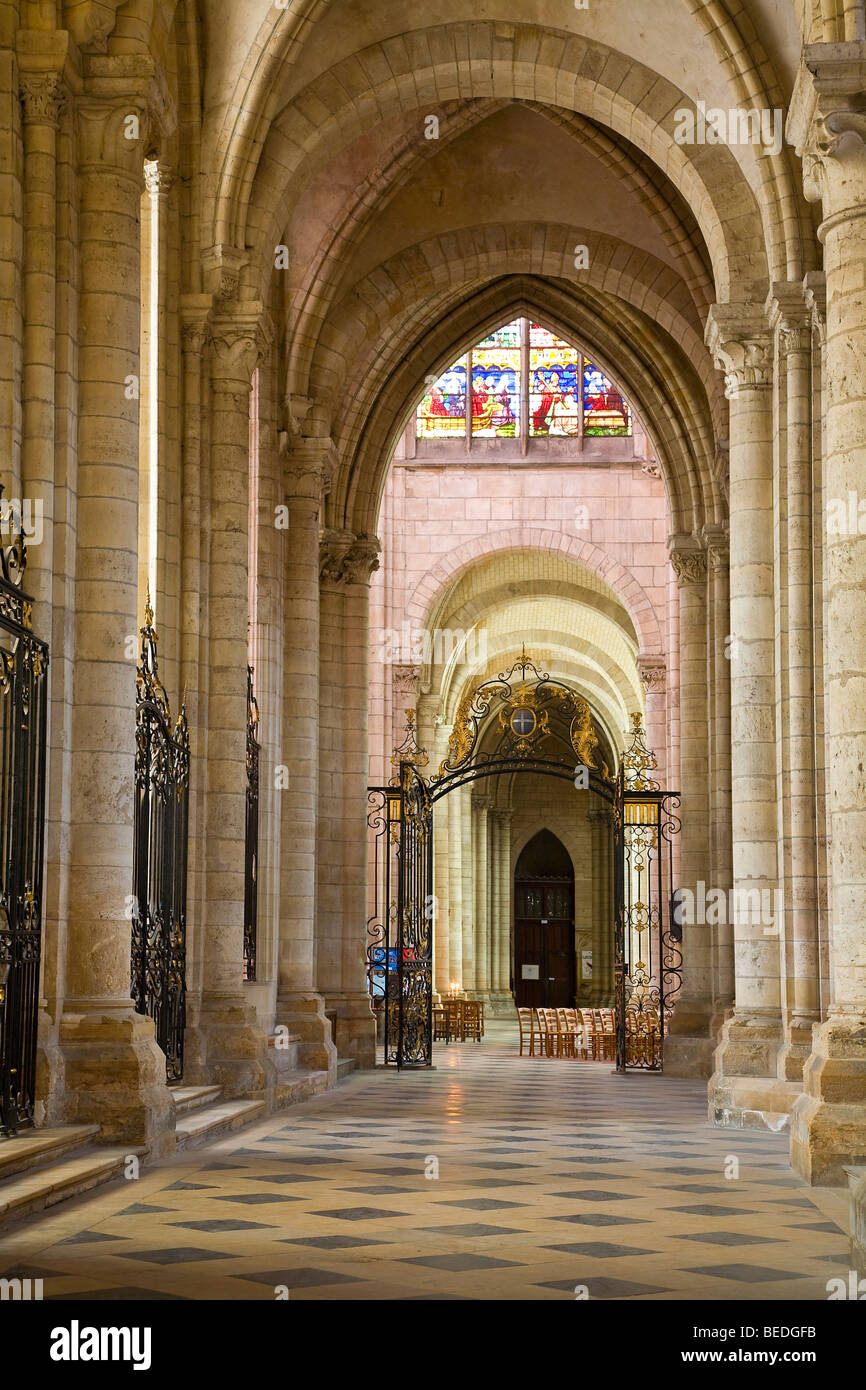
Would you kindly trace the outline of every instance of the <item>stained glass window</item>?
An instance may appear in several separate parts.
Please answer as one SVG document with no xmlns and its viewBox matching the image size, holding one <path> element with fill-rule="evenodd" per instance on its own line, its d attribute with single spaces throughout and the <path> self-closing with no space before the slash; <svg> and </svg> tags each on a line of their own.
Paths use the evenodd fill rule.
<svg viewBox="0 0 866 1390">
<path fill-rule="evenodd" d="M 584 433 L 589 436 L 629 436 L 632 432 L 630 408 L 619 390 L 601 370 L 588 361 L 584 361 Z"/>
<path fill-rule="evenodd" d="M 532 436 L 579 436 L 581 428 L 579 387 L 580 371 L 580 354 L 576 349 L 540 325 L 532 324 L 529 330 L 529 394 L 530 432 Z"/>
<path fill-rule="evenodd" d="M 584 437 L 632 436 L 632 410 L 616 384 L 576 347 L 542 325 L 518 318 L 496 329 L 438 379 L 424 397 L 418 409 L 416 432 L 419 439 L 465 439 L 469 448 L 472 439 L 521 438 L 525 454 L 529 438 L 572 438 L 580 450 Z"/>
<path fill-rule="evenodd" d="M 460 438 L 465 436 L 466 420 L 467 358 L 463 357 L 440 377 L 423 399 L 417 413 L 417 438 Z"/>
</svg>

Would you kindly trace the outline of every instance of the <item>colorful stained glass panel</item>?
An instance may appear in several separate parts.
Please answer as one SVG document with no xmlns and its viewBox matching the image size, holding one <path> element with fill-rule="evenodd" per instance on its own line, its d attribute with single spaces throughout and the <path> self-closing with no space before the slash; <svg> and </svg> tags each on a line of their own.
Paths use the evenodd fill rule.
<svg viewBox="0 0 866 1390">
<path fill-rule="evenodd" d="M 442 375 L 422 400 L 417 413 L 417 438 L 465 438 L 466 419 L 467 359 L 463 358 Z"/>
<path fill-rule="evenodd" d="M 627 436 L 632 434 L 631 412 L 628 404 L 617 388 L 601 370 L 588 361 L 584 365 L 584 431 L 587 436 Z"/>
<path fill-rule="evenodd" d="M 472 355 L 472 433 L 474 437 L 516 437 L 519 433 L 520 395 L 520 348 L 487 347 L 475 349 Z"/>
<path fill-rule="evenodd" d="M 579 398 L 579 352 L 540 325 L 533 324 L 530 328 L 529 367 L 529 393 L 530 435 L 535 436 L 549 436 L 570 437 L 577 436 L 580 431 Z"/>
</svg>

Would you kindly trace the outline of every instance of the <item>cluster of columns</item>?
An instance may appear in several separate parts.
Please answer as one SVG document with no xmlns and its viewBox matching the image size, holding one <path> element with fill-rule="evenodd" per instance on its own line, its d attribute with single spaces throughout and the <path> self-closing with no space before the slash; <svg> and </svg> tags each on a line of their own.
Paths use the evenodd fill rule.
<svg viewBox="0 0 866 1390">
<path fill-rule="evenodd" d="M 435 943 L 435 987 L 445 995 L 454 983 L 470 997 L 483 999 L 493 1013 L 514 1009 L 511 989 L 513 868 L 511 846 L 512 810 L 496 806 L 491 796 L 464 786 L 449 793 L 437 803 L 434 819 L 434 863 L 437 924 Z"/>
</svg>

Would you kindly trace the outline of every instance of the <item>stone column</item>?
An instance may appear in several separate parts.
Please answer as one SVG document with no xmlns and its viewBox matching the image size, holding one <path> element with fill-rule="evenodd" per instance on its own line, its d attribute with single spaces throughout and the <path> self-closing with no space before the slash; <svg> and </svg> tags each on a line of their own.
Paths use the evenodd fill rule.
<svg viewBox="0 0 866 1390">
<path fill-rule="evenodd" d="M 252 304 L 216 315 L 210 322 L 210 503 L 205 545 L 208 570 L 207 650 L 208 688 L 197 733 L 197 756 L 206 764 L 201 768 L 203 798 L 198 813 L 204 832 L 201 930 L 196 945 L 201 958 L 201 995 L 191 999 L 190 1061 L 195 1047 L 197 1079 L 223 1086 L 226 1096 L 270 1097 L 274 1080 L 266 1035 L 259 1025 L 254 1006 L 245 999 L 243 981 L 243 940 L 245 885 L 246 743 L 247 712 L 250 398 L 252 374 L 263 353 L 269 330 L 260 305 Z"/>
<path fill-rule="evenodd" d="M 603 958 L 604 954 L 603 938 L 605 929 L 604 882 L 605 875 L 604 860 L 604 812 L 598 808 L 587 813 L 591 836 L 592 887 L 592 981 L 589 997 L 590 1006 L 597 1007 L 601 1004 L 605 991 Z"/>
<path fill-rule="evenodd" d="M 319 834 L 319 903 L 317 907 L 317 984 L 328 1008 L 337 1010 L 336 1042 L 339 1055 L 353 1058 L 357 1068 L 373 1067 L 376 1059 L 375 1022 L 366 981 L 366 905 L 368 854 L 367 799 L 368 767 L 369 653 L 370 576 L 378 566 L 379 542 L 372 536 L 332 530 L 323 533 L 320 550 L 321 604 L 320 737 L 320 807 L 328 813 L 329 843 Z M 330 866 L 330 905 L 323 902 L 325 862 Z"/>
<path fill-rule="evenodd" d="M 492 813 L 495 841 L 497 845 L 495 867 L 498 883 L 498 890 L 496 898 L 496 916 L 494 922 L 495 969 L 492 987 L 499 1000 L 499 1007 L 504 1014 L 510 1016 L 513 1006 L 511 986 L 512 952 L 511 944 L 512 932 L 512 902 L 513 884 L 511 870 L 511 825 L 513 814 L 511 809 L 497 809 Z"/>
<path fill-rule="evenodd" d="M 813 1026 L 818 1020 L 817 824 L 816 815 L 813 582 L 812 377 L 812 311 L 806 304 L 802 285 L 776 285 L 770 306 L 771 318 L 778 334 L 780 459 L 785 461 L 780 483 L 781 541 L 784 556 L 781 635 L 782 697 L 780 713 L 783 784 L 781 803 L 781 867 L 783 915 L 784 1043 L 777 1062 L 779 1078 L 802 1083 L 803 1065 L 810 1054 Z"/>
<path fill-rule="evenodd" d="M 787 1103 L 775 1083 L 777 1052 L 782 1041 L 779 942 L 772 923 L 762 920 L 772 909 L 778 885 L 775 625 L 773 487 L 772 347 L 763 311 L 751 306 L 715 305 L 711 310 L 706 339 L 718 367 L 724 370 L 730 415 L 731 765 L 736 995 L 734 1012 L 722 1030 L 710 1091 L 710 1115 L 718 1124 L 776 1125 Z"/>
<path fill-rule="evenodd" d="M 709 849 L 712 884 L 723 892 L 729 902 L 732 882 L 731 799 L 730 623 L 729 545 L 727 527 L 713 526 L 702 530 L 708 557 L 708 658 L 709 734 Z M 729 1016 L 734 1001 L 734 948 L 733 925 L 725 912 L 718 922 L 710 925 L 708 933 L 712 952 L 712 993 L 714 1012 L 711 1029 L 715 1037 Z"/>
<path fill-rule="evenodd" d="M 334 469 L 334 448 L 326 434 L 296 434 L 284 461 L 288 529 L 286 537 L 285 640 L 283 712 L 283 761 L 290 770 L 290 812 L 283 818 L 277 1020 L 301 1039 L 300 1055 L 305 1065 L 336 1076 L 336 1053 L 323 998 L 316 985 L 316 889 L 319 725 L 320 579 L 319 521 L 323 495 Z"/>
<path fill-rule="evenodd" d="M 445 796 L 443 809 L 447 817 L 448 828 L 449 884 L 449 931 L 450 979 L 462 988 L 464 971 L 463 956 L 465 906 L 463 896 L 461 803 L 459 789 Z"/>
<path fill-rule="evenodd" d="M 465 993 L 474 993 L 478 987 L 476 974 L 478 953 L 477 946 L 478 939 L 475 901 L 474 828 L 471 787 L 463 786 L 450 793 L 450 797 L 458 798 L 461 848 L 463 917 L 463 986 Z"/>
<path fill-rule="evenodd" d="M 602 985 L 600 1004 L 610 1007 L 614 1002 L 614 907 L 613 884 L 613 826 L 611 811 L 606 806 L 601 809 L 601 906 L 602 920 L 600 969 Z"/>
<path fill-rule="evenodd" d="M 166 1084 L 165 1057 L 156 1044 L 153 1022 L 134 1011 L 130 996 L 130 895 L 132 891 L 135 730 L 135 678 L 126 643 L 137 631 L 138 401 L 126 386 L 139 375 L 139 222 L 148 103 L 152 94 L 153 66 L 143 59 L 94 59 L 78 109 L 80 244 L 78 493 L 74 630 L 75 676 L 69 803 L 70 820 L 66 999 L 60 1031 L 72 1120 L 100 1123 L 104 1142 L 146 1146 L 155 1154 L 171 1152 L 174 1142 L 174 1106 Z M 125 139 L 130 114 L 137 118 L 142 139 Z M 116 100 L 117 77 L 123 78 L 124 98 Z"/>
<path fill-rule="evenodd" d="M 668 542 L 672 566 L 677 577 L 679 603 L 680 671 L 680 763 L 678 785 L 681 800 L 680 879 L 676 886 L 692 896 L 685 903 L 701 901 L 701 883 L 708 892 L 710 872 L 708 774 L 710 749 L 707 698 L 707 557 L 702 542 L 693 535 L 672 536 Z M 697 912 L 683 911 L 683 983 L 665 1043 L 664 1070 L 674 1076 L 709 1078 L 712 1068 L 713 1037 L 712 956 L 710 930 L 705 920 L 697 920 Z"/>
<path fill-rule="evenodd" d="M 23 310 L 21 505 L 28 510 L 21 520 L 34 534 L 29 538 L 25 587 L 34 599 L 34 630 L 53 644 L 54 497 L 55 459 L 57 141 L 59 123 L 67 101 L 59 71 L 22 70 L 20 82 L 24 135 Z M 65 856 L 61 823 L 66 763 L 63 735 L 66 694 L 63 661 L 49 664 L 49 746 L 47 776 L 49 792 L 46 820 L 46 870 L 43 897 L 42 981 L 37 1060 L 37 1103 L 40 1117 L 49 1125 L 63 1118 L 62 1057 L 58 1045 L 60 1002 L 64 989 L 65 943 L 61 936 L 60 921 Z M 36 53 L 27 53 L 29 62 L 39 62 L 52 55 L 40 44 Z M 25 56 L 19 53 L 19 65 L 24 68 Z"/>
<path fill-rule="evenodd" d="M 813 1183 L 846 1183 L 845 1165 L 866 1163 L 866 777 L 866 604 L 866 535 L 861 521 L 855 527 L 840 522 L 853 496 L 859 520 L 866 468 L 866 125 L 861 96 L 866 84 L 866 43 L 807 46 L 792 103 L 788 132 L 803 157 L 805 196 L 821 203 L 827 302 L 824 486 L 827 599 L 826 662 L 826 729 L 832 833 L 830 863 L 831 1003 L 826 1021 L 814 1029 L 812 1051 L 804 1071 L 805 1094 L 796 1101 L 791 1116 L 792 1162 Z"/>
<path fill-rule="evenodd" d="M 490 803 L 488 797 L 472 796 L 474 891 L 474 926 L 476 970 L 475 993 L 484 1000 L 490 995 L 490 901 L 489 892 L 490 870 L 489 811 Z"/>
<path fill-rule="evenodd" d="M 647 747 L 656 755 L 659 766 L 658 777 L 664 787 L 672 786 L 667 754 L 667 667 L 664 657 L 641 654 L 637 659 L 638 673 L 645 692 L 646 712 L 645 722 Z"/>
</svg>

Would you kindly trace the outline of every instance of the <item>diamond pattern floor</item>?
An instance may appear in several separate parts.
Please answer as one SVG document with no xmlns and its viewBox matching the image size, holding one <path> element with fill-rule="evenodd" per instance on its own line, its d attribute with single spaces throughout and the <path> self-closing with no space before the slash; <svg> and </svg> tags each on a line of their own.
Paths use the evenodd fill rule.
<svg viewBox="0 0 866 1390">
<path fill-rule="evenodd" d="M 42 1277 L 47 1300 L 272 1299 L 281 1285 L 293 1300 L 572 1300 L 579 1284 L 594 1298 L 668 1300 L 825 1300 L 827 1280 L 849 1270 L 844 1194 L 806 1187 L 788 1167 L 786 1138 L 761 1131 L 720 1131 L 707 1125 L 705 1086 L 660 1076 L 615 1076 L 609 1065 L 516 1057 L 516 1029 L 495 1023 L 485 1043 L 437 1048 L 434 1072 L 399 1075 L 381 1070 L 354 1075 L 336 1090 L 281 1113 L 238 1136 L 151 1167 L 138 1180 L 82 1197 L 4 1236 L 0 1245 L 0 1274 Z M 739 1161 L 739 1178 L 725 1177 L 732 1156 Z"/>
</svg>

